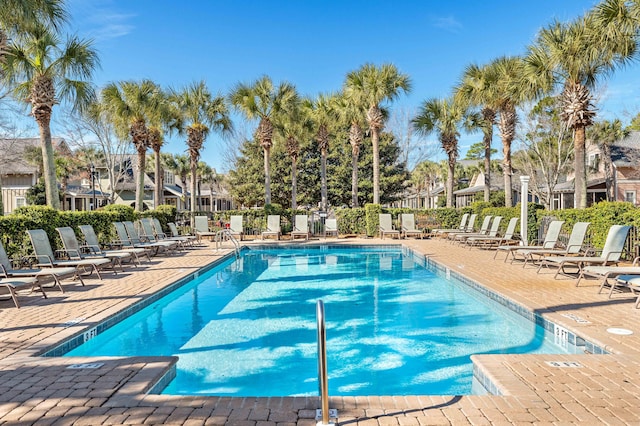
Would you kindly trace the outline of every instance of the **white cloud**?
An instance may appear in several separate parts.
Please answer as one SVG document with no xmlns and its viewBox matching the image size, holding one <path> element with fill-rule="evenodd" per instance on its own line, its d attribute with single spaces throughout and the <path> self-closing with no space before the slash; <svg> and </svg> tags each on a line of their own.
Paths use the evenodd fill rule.
<svg viewBox="0 0 640 426">
<path fill-rule="evenodd" d="M 431 20 L 433 26 L 437 28 L 443 29 L 449 32 L 456 33 L 460 31 L 463 27 L 462 23 L 460 22 L 454 17 L 450 15 L 445 17 L 432 17 Z"/>
<path fill-rule="evenodd" d="M 136 15 L 129 13 L 123 13 L 117 10 L 116 7 L 111 0 L 73 0 L 69 2 L 69 10 L 70 14 L 73 18 L 74 24 L 80 27 L 82 33 L 86 34 L 98 41 L 102 41 L 125 36 L 132 32 L 135 28 L 131 22 Z"/>
</svg>

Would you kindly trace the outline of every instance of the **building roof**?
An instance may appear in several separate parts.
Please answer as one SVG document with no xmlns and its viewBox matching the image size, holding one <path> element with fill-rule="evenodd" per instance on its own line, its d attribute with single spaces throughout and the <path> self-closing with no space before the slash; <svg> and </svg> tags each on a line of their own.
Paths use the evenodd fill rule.
<svg viewBox="0 0 640 426">
<path fill-rule="evenodd" d="M 616 167 L 638 167 L 640 164 L 640 131 L 633 131 L 628 134 L 628 136 L 618 141 L 611 145 L 611 158 Z"/>
<path fill-rule="evenodd" d="M 570 179 L 572 180 L 556 184 L 552 192 L 555 193 L 574 193 L 574 179 Z M 597 178 L 599 179 L 588 180 L 587 184 L 587 188 L 592 188 L 596 186 L 601 185 L 607 181 L 603 178 Z"/>
<path fill-rule="evenodd" d="M 0 153 L 3 153 L 0 157 L 0 170 L 2 175 L 19 174 L 34 174 L 38 172 L 38 168 L 28 162 L 25 158 L 25 151 L 29 148 L 40 148 L 40 138 L 6 138 L 0 140 Z M 70 153 L 69 148 L 63 138 L 52 138 L 52 143 L 55 150 L 63 152 L 66 154 Z"/>
</svg>

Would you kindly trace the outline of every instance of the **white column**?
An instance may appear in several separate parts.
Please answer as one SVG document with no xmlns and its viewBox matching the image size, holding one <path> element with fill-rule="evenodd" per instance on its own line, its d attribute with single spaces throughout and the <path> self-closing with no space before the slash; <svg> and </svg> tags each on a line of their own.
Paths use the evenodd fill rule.
<svg viewBox="0 0 640 426">
<path fill-rule="evenodd" d="M 520 176 L 521 186 L 521 211 L 520 224 L 521 244 L 526 246 L 528 242 L 528 237 L 527 235 L 528 231 L 527 227 L 528 223 L 528 183 L 531 177 L 527 176 Z"/>
</svg>

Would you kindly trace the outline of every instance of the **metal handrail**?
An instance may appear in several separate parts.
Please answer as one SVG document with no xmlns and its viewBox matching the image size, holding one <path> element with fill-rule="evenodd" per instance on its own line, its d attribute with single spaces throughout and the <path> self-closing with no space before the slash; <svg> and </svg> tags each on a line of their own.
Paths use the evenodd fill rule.
<svg viewBox="0 0 640 426">
<path fill-rule="evenodd" d="M 231 233 L 228 229 L 224 229 L 217 231 L 215 236 L 216 248 L 217 251 L 221 247 L 225 237 L 233 243 L 236 256 L 238 257 L 240 252 L 240 247 L 239 243 L 235 237 Z"/>
<path fill-rule="evenodd" d="M 317 303 L 316 310 L 318 334 L 318 365 L 319 385 L 320 401 L 321 405 L 322 425 L 329 425 L 329 409 L 328 386 L 327 361 L 326 356 L 326 335 L 324 309 L 324 304 L 322 300 L 318 300 Z"/>
</svg>

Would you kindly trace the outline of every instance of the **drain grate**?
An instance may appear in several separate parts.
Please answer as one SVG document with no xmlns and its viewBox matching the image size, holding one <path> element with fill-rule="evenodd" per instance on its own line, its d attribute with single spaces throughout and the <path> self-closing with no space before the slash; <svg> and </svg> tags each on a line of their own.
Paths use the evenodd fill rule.
<svg viewBox="0 0 640 426">
<path fill-rule="evenodd" d="M 68 366 L 67 369 L 96 369 L 101 367 L 105 364 L 103 363 L 82 363 L 78 364 L 73 364 Z"/>
<path fill-rule="evenodd" d="M 568 313 L 570 314 L 560 314 L 564 317 L 571 319 L 580 324 L 590 324 L 591 322 L 578 316 L 574 314 Z"/>
<path fill-rule="evenodd" d="M 62 325 L 65 327 L 69 327 L 77 324 L 82 322 L 87 318 L 81 317 L 79 318 L 75 318 L 65 322 Z"/>
<path fill-rule="evenodd" d="M 577 362 L 559 361 L 547 361 L 546 364 L 552 367 L 561 368 L 581 368 L 582 366 L 581 364 Z"/>
</svg>

